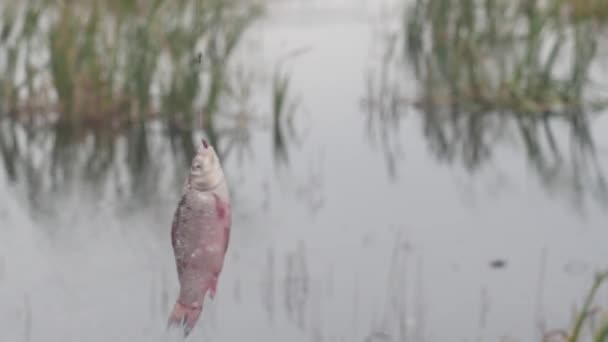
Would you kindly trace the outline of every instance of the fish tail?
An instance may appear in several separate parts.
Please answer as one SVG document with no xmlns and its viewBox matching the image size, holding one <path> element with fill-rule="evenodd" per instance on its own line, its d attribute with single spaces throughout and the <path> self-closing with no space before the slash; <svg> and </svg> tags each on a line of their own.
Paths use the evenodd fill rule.
<svg viewBox="0 0 608 342">
<path fill-rule="evenodd" d="M 169 317 L 167 325 L 168 328 L 178 327 L 183 329 L 184 337 L 187 337 L 197 322 L 202 311 L 202 306 L 191 307 L 182 304 L 178 301 L 175 305 L 172 312 Z"/>
</svg>

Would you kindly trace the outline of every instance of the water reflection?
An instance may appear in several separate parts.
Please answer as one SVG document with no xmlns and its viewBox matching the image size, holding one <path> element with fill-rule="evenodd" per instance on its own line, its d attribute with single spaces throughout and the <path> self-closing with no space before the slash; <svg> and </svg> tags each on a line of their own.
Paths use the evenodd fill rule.
<svg viewBox="0 0 608 342">
<path fill-rule="evenodd" d="M 285 284 L 284 293 L 284 301 L 287 317 L 294 322 L 297 327 L 303 330 L 306 330 L 306 320 L 307 306 L 309 294 L 309 278 L 306 259 L 306 253 L 304 244 L 300 241 L 297 246 L 297 251 L 288 253 L 286 260 L 286 266 L 284 284 Z"/>
<path fill-rule="evenodd" d="M 248 339 L 274 341 L 408 341 L 497 340 L 506 334 L 524 341 L 542 340 L 533 325 L 538 316 L 547 320 L 541 331 L 568 326 L 570 304 L 583 302 L 591 270 L 604 265 L 605 218 L 594 216 L 585 227 L 555 204 L 540 199 L 536 191 L 511 194 L 498 201 L 487 198 L 474 209 L 463 203 L 449 172 L 428 161 L 424 152 L 413 156 L 417 166 L 391 185 L 359 134 L 360 122 L 353 114 L 353 103 L 364 90 L 360 77 L 370 43 L 368 23 L 332 12 L 315 11 L 302 15 L 281 14 L 253 35 L 265 35 L 265 54 L 277 57 L 285 40 L 292 46 L 313 45 L 310 56 L 299 61 L 297 68 L 289 70 L 283 64 L 266 61 L 278 71 L 270 78 L 268 94 L 260 94 L 252 71 L 229 58 L 223 75 L 234 92 L 222 92 L 212 121 L 219 143 L 235 188 L 235 231 L 216 301 L 209 301 L 192 339 L 222 341 Z M 11 193 L 0 198 L 0 321 L 5 323 L 0 340 L 69 341 L 76 339 L 97 341 L 170 341 L 162 331 L 178 286 L 167 236 L 168 221 L 176 205 L 173 198 L 144 205 L 128 200 L 101 207 L 100 192 L 84 193 L 84 185 L 146 200 L 180 189 L 175 173 L 181 174 L 193 141 L 206 132 L 199 112 L 205 102 L 201 101 L 185 125 L 160 116 L 119 127 L 118 134 L 67 124 L 59 160 L 54 189 L 48 177 L 39 178 L 44 187 L 31 193 L 32 200 L 57 207 L 58 220 L 33 220 Z M 409 64 L 395 53 L 386 53 L 382 83 L 373 78 L 369 90 L 378 95 L 372 103 L 378 111 L 369 116 L 370 131 L 383 140 L 386 152 L 399 154 L 400 122 L 407 109 L 402 97 L 410 85 L 401 79 Z M 18 120 L 5 118 L 7 150 L 17 149 L 16 184 L 24 183 L 23 164 L 31 162 L 33 173 L 46 174 L 41 165 L 54 163 L 50 152 L 56 140 L 53 128 L 34 133 L 36 148 L 28 148 L 28 126 Z M 311 114 L 311 136 L 297 156 L 291 151 L 286 159 L 273 148 L 293 142 L 290 103 L 293 89 L 302 89 L 303 102 Z M 288 161 L 296 178 L 307 177 L 302 184 L 273 172 L 273 162 Z M 71 187 L 76 191 L 76 199 L 51 196 L 42 201 L 40 192 Z M 590 265 L 573 278 L 561 269 L 570 259 Z M 455 154 L 450 162 L 462 161 L 462 147 L 449 145 L 447 154 Z M 433 124 L 448 136 L 458 124 L 442 122 Z M 482 112 L 506 121 L 515 121 L 508 110 L 504 113 Z M 465 123 L 469 111 L 459 109 L 454 120 Z M 203 63 L 190 69 L 208 76 L 209 66 Z M 508 263 L 498 271 L 488 263 L 497 258 Z M 402 35 L 392 35 L 394 49 L 401 49 Z M 242 167 L 237 163 L 253 155 L 257 162 Z M 478 158 L 475 172 L 492 159 Z M 199 50 L 192 49 L 193 55 L 183 54 L 193 64 Z M 437 100 L 439 118 L 448 114 Z M 415 145 L 436 138 L 416 138 Z M 495 152 L 499 145 L 493 142 L 487 148 Z M 256 136 L 257 128 L 272 133 Z M 63 175 L 65 169 L 73 170 L 69 179 Z M 458 144 L 461 140 L 451 137 L 448 142 Z M 199 87 L 207 95 L 207 82 Z M 481 131 L 482 138 L 495 131 Z M 341 57 L 345 50 L 354 58 Z M 286 196 L 284 189 L 298 196 Z M 433 87 L 449 87 L 439 82 Z M 273 118 L 282 117 L 280 126 Z"/>
<path fill-rule="evenodd" d="M 525 159 L 548 190 L 564 190 L 574 195 L 574 203 L 581 204 L 588 196 L 605 203 L 608 190 L 592 132 L 594 121 L 608 106 L 608 98 L 597 95 L 599 90 L 593 88 L 592 69 L 596 60 L 603 24 L 592 17 L 586 20 L 572 14 L 569 2 L 554 1 L 545 3 L 537 2 L 474 1 L 454 2 L 435 0 L 418 0 L 407 8 L 401 27 L 385 32 L 386 41 L 379 65 L 369 78 L 368 89 L 365 103 L 370 131 L 383 147 L 391 174 L 395 175 L 397 159 L 400 155 L 399 132 L 400 123 L 407 111 L 419 114 L 429 150 L 442 163 L 462 165 L 469 173 L 475 173 L 492 163 L 494 155 L 505 148 L 515 146 Z M 413 75 L 417 81 L 416 95 L 408 98 L 407 79 Z"/>
<path fill-rule="evenodd" d="M 296 109 L 292 99 L 289 76 L 283 69 L 277 69 L 271 85 L 261 84 L 255 66 L 234 56 L 249 27 L 259 18 L 263 8 L 258 2 L 228 1 L 205 2 L 185 0 L 176 2 L 160 0 L 148 3 L 115 1 L 94 1 L 78 3 L 28 1 L 2 4 L 0 51 L 0 152 L 7 179 L 26 188 L 30 200 L 37 209 L 49 203 L 43 195 L 69 189 L 81 181 L 95 192 L 104 192 L 109 182 L 118 194 L 145 199 L 166 187 L 179 189 L 182 168 L 189 163 L 194 153 L 195 140 L 204 135 L 216 146 L 222 160 L 233 154 L 240 160 L 251 153 L 251 129 L 271 131 L 277 164 L 288 162 L 288 140 L 296 134 L 291 120 Z M 262 108 L 253 101 L 254 97 L 268 99 Z"/>
<path fill-rule="evenodd" d="M 262 304 L 266 311 L 268 316 L 268 318 L 271 323 L 274 321 L 275 311 L 275 276 L 275 257 L 274 250 L 268 247 L 266 257 L 266 268 L 261 283 L 261 294 Z"/>
</svg>

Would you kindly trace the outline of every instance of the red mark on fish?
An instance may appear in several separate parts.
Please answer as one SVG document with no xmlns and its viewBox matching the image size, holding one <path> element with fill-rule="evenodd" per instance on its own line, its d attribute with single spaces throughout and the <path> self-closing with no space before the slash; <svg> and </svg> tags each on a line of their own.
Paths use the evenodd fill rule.
<svg viewBox="0 0 608 342">
<path fill-rule="evenodd" d="M 201 144 L 192 162 L 191 168 L 173 218 L 171 233 L 171 241 L 174 253 L 180 289 L 179 295 L 168 321 L 170 327 L 179 326 L 183 329 L 185 337 L 189 334 L 197 322 L 202 311 L 204 299 L 208 292 L 211 299 L 215 297 L 219 280 L 228 246 L 232 217 L 230 199 L 222 168 L 218 157 L 214 149 L 203 139 Z"/>
<path fill-rule="evenodd" d="M 221 200 L 218 195 L 214 193 L 215 205 L 217 216 L 218 219 L 222 220 L 226 218 L 227 213 L 229 205 L 229 203 L 226 203 Z"/>
</svg>

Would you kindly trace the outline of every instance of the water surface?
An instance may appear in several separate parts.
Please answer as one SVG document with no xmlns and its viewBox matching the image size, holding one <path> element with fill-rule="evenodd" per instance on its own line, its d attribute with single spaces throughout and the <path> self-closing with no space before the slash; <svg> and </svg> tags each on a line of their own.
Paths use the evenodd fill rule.
<svg viewBox="0 0 608 342">
<path fill-rule="evenodd" d="M 206 301 L 204 312 L 190 340 L 323 341 L 498 341 L 505 336 L 521 341 L 539 340 L 542 330 L 571 327 L 573 305 L 580 305 L 596 271 L 606 267 L 608 233 L 602 206 L 589 200 L 581 211 L 571 193 L 558 187 L 548 191 L 530 167 L 517 145 L 497 145 L 492 163 L 472 175 L 459 166 L 441 163 L 430 151 L 422 129 L 421 112 L 413 105 L 399 125 L 399 156 L 392 170 L 379 140 L 370 140 L 364 107 L 369 74 L 380 67 L 381 48 L 377 29 L 386 19 L 386 8 L 377 9 L 366 2 L 328 4 L 276 3 L 270 16 L 251 28 L 239 54 L 263 69 L 272 70 L 278 60 L 296 50 L 303 52 L 283 63 L 291 78 L 292 96 L 298 103 L 299 143 L 291 147 L 288 166 L 276 168 L 269 135 L 255 132 L 250 139 L 255 158 L 229 158 L 224 164 L 235 196 L 235 214 L 231 244 L 215 301 Z M 176 185 L 168 180 L 144 205 L 126 204 L 112 192 L 76 191 L 55 198 L 50 216 L 33 216 L 21 187 L 3 179 L 0 200 L 0 341 L 165 341 L 164 324 L 178 290 L 169 237 L 170 220 L 177 201 Z M 602 117 L 592 125 L 599 151 L 608 145 L 606 119 Z M 406 90 L 415 91 L 418 87 L 412 71 L 406 71 Z M 152 156 L 159 165 L 172 159 L 160 147 Z M 268 107 L 268 96 L 260 96 L 255 102 Z M 598 295 L 598 304 L 606 304 L 608 293 Z"/>
</svg>

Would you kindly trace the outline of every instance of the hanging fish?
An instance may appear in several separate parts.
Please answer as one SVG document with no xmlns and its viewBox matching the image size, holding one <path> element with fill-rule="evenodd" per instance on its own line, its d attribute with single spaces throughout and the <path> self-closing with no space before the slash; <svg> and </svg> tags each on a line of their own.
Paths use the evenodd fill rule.
<svg viewBox="0 0 608 342">
<path fill-rule="evenodd" d="M 184 330 L 184 336 L 188 336 L 198 320 L 202 310 L 204 298 L 208 292 L 212 300 L 217 292 L 218 281 L 223 265 L 229 241 L 232 217 L 229 193 L 221 164 L 214 148 L 203 139 L 192 161 L 190 171 L 184 186 L 181 199 L 178 204 L 173 219 L 171 230 L 171 237 L 180 288 L 179 295 L 168 321 L 168 327 L 181 326 Z"/>
</svg>

